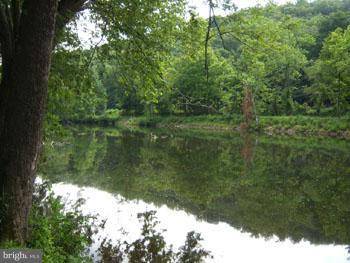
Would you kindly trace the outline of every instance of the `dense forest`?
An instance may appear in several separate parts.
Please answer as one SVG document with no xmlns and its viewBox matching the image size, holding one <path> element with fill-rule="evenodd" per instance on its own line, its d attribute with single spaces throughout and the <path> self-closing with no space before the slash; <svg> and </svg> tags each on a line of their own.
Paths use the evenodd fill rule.
<svg viewBox="0 0 350 263">
<path fill-rule="evenodd" d="M 165 28 L 163 24 L 147 38 L 131 38 L 87 48 L 67 49 L 65 45 L 55 51 L 49 86 L 49 111 L 48 118 L 52 120 L 81 119 L 99 116 L 156 114 L 165 115 L 175 115 L 221 114 L 226 115 L 241 114 L 241 106 L 246 93 L 250 91 L 257 115 L 298 115 L 341 116 L 348 113 L 350 100 L 349 58 L 350 38 L 350 4 L 349 0 L 337 1 L 318 0 L 313 2 L 299 1 L 295 4 L 279 6 L 273 4 L 236 11 L 234 6 L 224 6 L 230 10 L 230 15 L 222 17 L 213 16 L 209 20 L 198 16 L 195 9 L 181 20 L 171 20 L 173 24 L 168 21 Z M 158 38 L 162 38 L 162 42 L 149 48 L 143 48 Z M 66 38 L 71 41 L 75 40 L 71 35 Z"/>
</svg>

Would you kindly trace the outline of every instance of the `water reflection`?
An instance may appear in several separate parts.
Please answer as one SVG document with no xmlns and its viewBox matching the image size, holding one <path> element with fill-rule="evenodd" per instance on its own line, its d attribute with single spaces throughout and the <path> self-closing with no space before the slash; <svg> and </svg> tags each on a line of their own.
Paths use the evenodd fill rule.
<svg viewBox="0 0 350 263">
<path fill-rule="evenodd" d="M 79 198 L 86 198 L 86 203 L 82 207 L 85 213 L 99 214 L 101 219 L 107 219 L 104 230 L 98 234 L 103 237 L 107 236 L 115 242 L 119 240 L 123 240 L 131 242 L 139 238 L 140 234 L 141 224 L 137 218 L 137 214 L 147 211 L 153 210 L 157 211 L 157 217 L 161 224 L 157 228 L 158 232 L 164 229 L 168 230 L 163 234 L 167 243 L 179 248 L 185 241 L 185 237 L 187 233 L 193 230 L 202 234 L 204 241 L 201 242 L 206 249 L 210 250 L 214 258 L 206 260 L 209 262 L 227 263 L 236 262 L 335 262 L 346 262 L 347 252 L 344 246 L 313 245 L 306 241 L 302 241 L 297 244 L 295 244 L 289 240 L 279 242 L 277 237 L 272 237 L 268 239 L 253 237 L 247 233 L 243 233 L 225 223 L 212 224 L 203 220 L 199 220 L 194 216 L 182 210 L 171 209 L 165 205 L 159 206 L 141 201 L 131 200 L 127 200 L 119 195 L 115 195 L 90 187 L 82 188 L 72 185 L 59 183 L 53 186 L 53 189 L 56 194 L 63 196 L 65 201 L 69 202 L 73 202 Z M 94 251 L 99 247 L 98 241 L 93 248 Z"/>
<path fill-rule="evenodd" d="M 261 242 L 264 251 L 249 253 L 242 248 L 238 253 L 244 251 L 248 254 L 263 254 L 269 259 L 274 257 L 273 252 L 279 260 L 284 252 L 287 259 L 297 247 L 300 255 L 320 254 L 326 262 L 340 262 L 347 260 L 345 245 L 350 243 L 350 159 L 349 142 L 336 140 L 322 140 L 318 139 L 298 140 L 278 138 L 227 136 L 215 136 L 208 134 L 174 134 L 166 132 L 134 132 L 114 130 L 79 129 L 73 130 L 65 144 L 46 148 L 45 159 L 40 169 L 41 174 L 55 182 L 65 182 L 77 184 L 81 186 L 93 186 L 122 196 L 127 200 L 139 200 L 157 207 L 164 207 L 173 213 L 183 213 L 183 218 L 192 218 L 193 222 L 183 222 L 190 225 L 205 224 L 213 227 L 213 232 L 208 241 L 219 251 L 221 246 L 232 251 L 236 244 L 227 242 L 243 243 L 246 237 L 246 246 L 255 251 L 255 246 Z M 329 246 L 311 246 L 306 241 L 293 245 L 291 244 L 305 239 L 314 244 L 328 244 Z M 251 234 L 257 237 L 273 238 L 267 242 L 262 239 L 249 238 Z M 329 257 L 310 248 L 319 249 L 329 253 Z M 272 251 L 277 245 L 282 252 Z M 171 225 L 169 220 L 164 216 L 167 225 Z M 286 240 L 275 245 L 276 240 Z M 182 222 L 179 217 L 174 222 Z M 174 234 L 170 229 L 169 237 Z M 334 248 L 332 244 L 341 245 Z"/>
</svg>

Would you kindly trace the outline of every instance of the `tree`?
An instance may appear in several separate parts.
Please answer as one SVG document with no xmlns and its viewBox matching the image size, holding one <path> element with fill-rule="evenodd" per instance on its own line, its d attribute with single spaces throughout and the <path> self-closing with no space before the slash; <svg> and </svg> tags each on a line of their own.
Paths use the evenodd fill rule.
<svg viewBox="0 0 350 263">
<path fill-rule="evenodd" d="M 204 19 L 198 17 L 191 12 L 191 17 L 183 27 L 182 33 L 175 50 L 173 52 L 173 60 L 165 72 L 165 78 L 168 84 L 169 91 L 160 99 L 160 113 L 169 112 L 170 104 L 172 103 L 177 106 L 177 110 L 190 114 L 218 113 L 223 105 L 222 98 L 227 90 L 232 86 L 232 82 L 234 78 L 234 71 L 229 62 L 219 55 L 218 56 L 210 46 L 206 47 L 204 45 L 207 23 Z M 207 69 L 205 67 L 206 62 L 208 62 Z"/>
<path fill-rule="evenodd" d="M 196 59 L 184 58 L 176 65 L 174 77 L 172 84 L 172 91 L 179 107 L 181 109 L 186 113 L 198 114 L 209 113 L 218 113 L 223 104 L 222 98 L 225 92 L 231 87 L 234 75 L 233 69 L 229 65 L 227 61 L 220 59 L 212 52 L 208 55 L 210 62 L 208 70 L 210 75 L 209 79 L 207 81 L 206 73 L 204 69 L 204 53 L 200 51 L 200 55 Z"/>
<path fill-rule="evenodd" d="M 104 112 L 106 105 L 106 91 L 99 84 L 98 72 L 96 72 L 95 67 L 89 66 L 92 52 L 90 50 L 86 51 L 78 49 L 76 50 L 68 50 L 57 47 L 53 55 L 48 88 L 48 101 L 46 118 L 47 124 L 51 125 L 53 120 L 54 119 L 65 120 L 88 117 Z"/>
<path fill-rule="evenodd" d="M 2 239 L 13 239 L 21 243 L 24 242 L 27 230 L 27 221 L 31 205 L 35 170 L 41 143 L 43 118 L 46 100 L 48 77 L 55 32 L 55 25 L 60 19 L 56 20 L 57 13 L 61 11 L 65 15 L 69 8 L 68 1 L 61 1 L 58 8 L 58 0 L 44 0 L 38 1 L 30 0 L 25 2 L 19 1 L 0 1 L 0 25 L 2 68 L 2 77 L 0 91 L 0 141 L 1 145 L 0 156 L 1 196 L 7 207 L 6 214 L 1 223 L 1 233 Z M 60 31 L 57 23 L 56 30 Z"/>
<path fill-rule="evenodd" d="M 237 70 L 238 74 L 238 84 L 232 92 L 239 90 L 242 94 L 244 89 L 252 89 L 245 94 L 253 94 L 258 113 L 287 114 L 291 114 L 293 109 L 293 90 L 301 75 L 301 71 L 307 61 L 303 50 L 298 45 L 299 42 L 305 42 L 307 37 L 299 32 L 300 22 L 292 18 L 282 16 L 278 21 L 264 16 L 263 10 L 257 8 L 241 12 L 231 17 L 232 21 L 226 24 L 222 31 L 227 33 L 228 37 L 235 38 L 241 43 L 234 52 L 232 57 L 233 63 Z"/>
<path fill-rule="evenodd" d="M 0 185 L 2 202 L 8 206 L 1 220 L 1 239 L 5 240 L 10 239 L 22 243 L 26 240 L 28 216 L 31 208 L 33 185 L 37 163 L 40 153 L 43 121 L 46 106 L 48 81 L 52 52 L 55 46 L 60 42 L 65 26 L 83 9 L 90 8 L 92 14 L 102 27 L 103 33 L 110 32 L 109 39 L 114 39 L 118 42 L 125 38 L 134 39 L 137 44 L 146 43 L 142 47 L 156 44 L 147 41 L 155 31 L 158 19 L 164 24 L 169 22 L 169 17 L 173 19 L 179 14 L 184 1 L 178 0 L 117 1 L 61 0 L 0 0 L 0 38 L 2 65 L 0 93 Z M 160 38 L 155 43 L 161 43 Z"/>
<path fill-rule="evenodd" d="M 346 30 L 338 29 L 331 33 L 325 41 L 319 58 L 312 67 L 310 67 L 308 72 L 310 77 L 313 81 L 313 85 L 308 90 L 311 95 L 312 95 L 314 104 L 318 114 L 323 106 L 334 106 L 334 113 L 338 116 L 342 113 L 344 113 L 348 110 L 350 97 L 350 71 L 349 67 L 350 61 L 349 56 L 350 44 L 350 26 Z"/>
</svg>

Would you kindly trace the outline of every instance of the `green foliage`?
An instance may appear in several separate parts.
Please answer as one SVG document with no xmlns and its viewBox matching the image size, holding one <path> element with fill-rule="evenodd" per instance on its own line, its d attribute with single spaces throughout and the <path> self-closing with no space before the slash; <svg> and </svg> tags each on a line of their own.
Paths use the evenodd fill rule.
<svg viewBox="0 0 350 263">
<path fill-rule="evenodd" d="M 312 94 L 314 103 L 317 107 L 317 111 L 320 112 L 323 107 L 328 104 L 333 107 L 334 113 L 339 116 L 349 111 L 350 89 L 350 71 L 349 66 L 350 61 L 349 57 L 350 41 L 350 25 L 346 30 L 338 29 L 331 33 L 329 37 L 327 38 L 321 51 L 320 57 L 310 69 L 309 72 L 310 77 L 314 80 L 314 84 L 309 89 L 310 94 Z"/>
<path fill-rule="evenodd" d="M 264 128 L 268 127 L 284 129 L 292 129 L 294 133 L 315 133 L 319 132 L 320 133 L 328 131 L 329 132 L 345 132 L 350 130 L 350 121 L 348 117 L 343 117 L 339 119 L 322 117 L 295 116 L 262 116 L 260 119 L 260 127 Z"/>
<path fill-rule="evenodd" d="M 156 230 L 158 223 L 155 216 L 156 212 L 154 211 L 150 211 L 138 215 L 138 217 L 143 224 L 141 234 L 141 238 L 131 243 L 125 242 L 121 244 L 114 245 L 109 241 L 104 240 L 99 249 L 101 260 L 101 262 L 121 262 L 127 258 L 129 263 L 146 263 L 150 262 L 165 263 L 175 262 L 184 263 L 203 263 L 205 258 L 210 257 L 210 253 L 201 247 L 200 242 L 202 240 L 200 234 L 193 232 L 189 232 L 186 238 L 185 246 L 180 247 L 179 252 L 174 252 L 172 247 L 167 247 L 165 240 L 161 233 Z"/>
<path fill-rule="evenodd" d="M 196 59 L 183 58 L 175 67 L 176 75 L 174 77 L 172 86 L 175 99 L 175 104 L 177 104 L 179 109 L 180 109 L 187 114 L 216 113 L 221 109 L 223 103 L 222 99 L 224 92 L 230 88 L 233 82 L 232 77 L 234 74 L 227 61 L 219 60 L 214 53 L 210 53 L 209 59 L 210 63 L 209 72 L 209 78 L 208 80 L 204 68 L 204 54 L 202 53 L 197 55 Z"/>
<path fill-rule="evenodd" d="M 26 248 L 39 249 L 43 251 L 43 263 L 59 263 L 68 262 L 73 263 L 94 262 L 88 250 L 92 243 L 92 235 L 96 233 L 102 226 L 95 225 L 96 217 L 92 216 L 84 216 L 80 208 L 84 203 L 84 199 L 79 199 L 68 211 L 60 198 L 54 196 L 47 182 L 36 186 L 29 224 L 30 231 L 28 240 L 26 244 Z M 138 214 L 138 217 L 143 224 L 141 234 L 141 238 L 131 243 L 119 241 L 117 245 L 113 245 L 107 238 L 102 242 L 97 255 L 101 257 L 102 262 L 122 262 L 122 260 L 128 258 L 129 262 L 139 263 L 158 262 L 185 262 L 198 263 L 203 262 L 203 259 L 210 257 L 210 253 L 201 247 L 200 242 L 202 240 L 200 234 L 193 232 L 188 233 L 185 245 L 179 249 L 179 252 L 174 252 L 171 246 L 167 245 L 162 234 L 156 230 L 158 223 L 154 211 Z M 11 241 L 1 243 L 1 248 L 23 248 L 23 246 Z"/>
<path fill-rule="evenodd" d="M 30 225 L 30 238 L 27 244 L 29 248 L 43 249 L 43 258 L 44 262 L 92 262 L 87 253 L 87 248 L 92 242 L 91 238 L 93 225 L 92 217 L 87 216 L 83 216 L 79 208 L 83 204 L 83 200 L 78 200 L 76 204 L 73 206 L 72 211 L 65 211 L 64 206 L 59 198 L 53 196 L 53 192 L 47 192 L 45 184 L 38 186 L 37 194 L 34 196 L 33 207 L 31 212 Z"/>
<path fill-rule="evenodd" d="M 138 218 L 141 218 L 143 221 L 143 225 L 141 233 L 141 238 L 137 240 L 130 244 L 127 244 L 125 251 L 128 255 L 129 262 L 170 262 L 172 255 L 171 249 L 166 249 L 166 244 L 164 239 L 162 235 L 155 230 L 158 223 L 154 218 L 155 212 L 147 212 L 143 214 L 138 214 Z"/>
<path fill-rule="evenodd" d="M 29 224 L 29 239 L 27 240 L 26 247 L 34 249 L 39 249 L 43 251 L 43 262 L 47 263 L 82 262 L 92 262 L 87 250 L 92 242 L 91 236 L 93 227 L 93 217 L 89 216 L 83 216 L 80 210 L 83 200 L 79 200 L 73 206 L 71 211 L 65 211 L 64 205 L 60 199 L 54 196 L 47 183 L 35 185 L 36 189 L 33 198 L 33 204 Z M 0 245 L 6 248 L 15 248 L 21 247 L 11 241 Z"/>
<path fill-rule="evenodd" d="M 98 63 L 95 68 L 98 81 L 101 90 L 106 89 L 107 100 L 106 109 L 115 109 L 117 108 L 123 110 L 124 114 L 133 115 L 143 114 L 145 107 L 145 102 L 138 84 L 134 83 L 130 76 L 128 76 L 128 72 L 124 69 L 112 59 L 106 59 L 102 63 Z"/>
<path fill-rule="evenodd" d="M 91 51 L 73 50 L 75 51 L 59 50 L 54 54 L 49 83 L 49 97 L 48 104 L 49 114 L 58 116 L 62 119 L 66 119 L 69 117 L 74 117 L 81 118 L 101 112 L 101 108 L 104 109 L 105 100 L 105 92 L 96 85 L 97 78 L 96 80 L 95 74 L 89 66 L 89 60 L 91 55 Z"/>
<path fill-rule="evenodd" d="M 263 132 L 268 134 L 303 135 L 329 136 L 338 137 L 344 137 L 348 138 L 350 129 L 350 121 L 349 116 L 340 117 L 340 118 L 296 115 L 297 116 L 260 116 L 259 123 L 252 126 L 252 130 Z M 165 117 L 156 115 L 151 117 L 139 117 L 131 119 L 131 125 L 145 127 L 171 128 L 216 130 L 217 131 L 228 130 L 238 130 L 243 120 L 241 115 L 213 115 L 191 116 L 186 117 L 182 116 L 169 116 Z"/>
<path fill-rule="evenodd" d="M 157 99 L 164 86 L 163 73 L 163 67 L 167 65 L 170 57 L 170 53 L 176 42 L 177 35 L 180 31 L 183 21 L 185 0 L 168 0 L 166 1 L 156 0 L 139 2 L 141 1 L 123 3 L 121 6 L 119 1 L 97 1 L 93 6 L 94 13 L 93 18 L 98 24 L 102 23 L 101 28 L 108 41 L 108 45 L 105 45 L 106 50 L 112 50 L 102 54 L 108 57 L 109 60 L 113 59 L 113 64 L 117 64 L 120 69 L 118 72 L 123 77 L 120 81 L 124 87 L 137 87 L 139 96 L 149 102 L 157 102 Z"/>
<path fill-rule="evenodd" d="M 106 119 L 115 119 L 119 118 L 120 114 L 118 109 L 108 109 L 110 110 L 106 110 L 104 114 L 104 115 Z"/>
<path fill-rule="evenodd" d="M 79 46 L 75 36 L 69 30 L 62 35 L 65 45 L 59 45 L 54 55 L 50 79 L 48 124 L 54 129 L 58 128 L 61 120 L 72 120 L 80 122 L 97 122 L 101 119 L 116 120 L 105 115 L 106 110 L 120 110 L 120 115 L 162 115 L 183 114 L 187 115 L 212 114 L 236 115 L 241 113 L 245 87 L 253 90 L 254 115 L 302 115 L 341 116 L 349 113 L 349 62 L 348 55 L 350 8 L 349 0 L 319 0 L 311 2 L 304 1 L 278 6 L 273 4 L 240 10 L 223 17 L 216 17 L 220 32 L 212 22 L 210 33 L 207 37 L 208 21 L 200 17 L 192 10 L 186 18 L 184 0 L 151 1 L 121 3 L 117 1 L 96 1 L 92 6 L 90 19 L 100 30 L 105 39 L 100 45 L 86 50 Z M 232 11 L 229 1 L 223 4 Z M 208 41 L 207 54 L 204 48 Z"/>
<path fill-rule="evenodd" d="M 187 234 L 185 245 L 180 248 L 180 252 L 177 253 L 178 259 L 177 263 L 178 262 L 185 263 L 191 263 L 202 262 L 202 258 L 205 258 L 210 256 L 209 252 L 201 248 L 200 249 L 199 242 L 202 240 L 201 235 L 192 231 Z"/>
<path fill-rule="evenodd" d="M 300 34 L 300 21 L 286 16 L 281 16 L 278 20 L 266 16 L 262 10 L 256 9 L 251 9 L 238 14 L 235 16 L 228 18 L 229 23 L 225 26 L 225 30 L 235 32 L 242 44 L 235 50 L 236 54 L 234 60 L 234 64 L 238 69 L 238 83 L 239 91 L 242 95 L 244 87 L 248 87 L 252 88 L 258 113 L 273 114 L 277 115 L 284 114 L 290 114 L 294 112 L 293 105 L 293 92 L 298 81 L 301 76 L 301 72 L 306 63 L 306 58 L 302 49 L 298 46 L 301 39 L 306 37 Z M 239 106 L 242 102 L 242 96 L 241 94 Z M 232 92 L 238 92 L 236 87 Z M 272 6 L 267 8 L 277 8 Z"/>
<path fill-rule="evenodd" d="M 126 112 L 139 114 L 143 112 L 145 105 L 151 102 L 156 102 L 164 87 L 163 68 L 167 62 L 172 48 L 176 40 L 176 36 L 180 30 L 184 14 L 184 0 L 169 0 L 165 1 L 154 0 L 141 2 L 95 1 L 90 7 L 90 20 L 99 28 L 107 43 L 92 47 L 88 50 L 80 45 L 70 27 L 61 35 L 60 44 L 56 49 L 53 58 L 49 86 L 49 98 L 48 107 L 50 115 L 47 121 L 51 121 L 51 116 L 57 116 L 62 120 L 66 120 L 92 118 L 103 115 L 106 109 L 126 109 Z"/>
</svg>

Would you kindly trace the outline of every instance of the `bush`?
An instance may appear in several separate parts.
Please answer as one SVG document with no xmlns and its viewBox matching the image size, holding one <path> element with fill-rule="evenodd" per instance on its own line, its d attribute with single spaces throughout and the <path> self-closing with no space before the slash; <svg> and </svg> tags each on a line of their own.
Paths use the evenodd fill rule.
<svg viewBox="0 0 350 263">
<path fill-rule="evenodd" d="M 116 245 L 112 245 L 111 241 L 103 241 L 99 249 L 100 263 L 112 263 L 123 262 L 124 259 L 128 259 L 128 262 L 133 263 L 146 263 L 150 262 L 167 263 L 175 262 L 184 263 L 197 263 L 204 262 L 204 258 L 211 257 L 209 252 L 200 247 L 201 235 L 194 232 L 188 232 L 185 245 L 181 247 L 178 252 L 174 252 L 172 246 L 168 247 L 161 233 L 157 232 L 155 229 L 159 222 L 156 220 L 155 211 L 150 211 L 144 213 L 138 214 L 138 217 L 143 224 L 141 235 L 141 238 L 131 243 L 126 242 L 122 243 L 118 242 Z"/>
<path fill-rule="evenodd" d="M 53 195 L 48 184 L 35 185 L 35 193 L 33 197 L 33 203 L 29 223 L 29 238 L 26 244 L 27 248 L 43 250 L 43 263 L 88 262 L 93 262 L 88 253 L 87 249 L 92 243 L 92 239 L 93 217 L 89 216 L 83 216 L 79 208 L 83 203 L 81 199 L 74 205 L 72 211 L 68 212 L 64 212 L 64 206 L 59 198 Z M 11 241 L 1 244 L 1 247 L 8 248 L 17 248 L 21 246 Z"/>
<path fill-rule="evenodd" d="M 92 237 L 94 222 L 94 217 L 90 216 L 83 216 L 80 210 L 81 205 L 85 202 L 83 199 L 78 200 L 73 206 L 71 211 L 65 211 L 64 206 L 59 197 L 55 197 L 46 184 L 36 185 L 36 192 L 34 196 L 33 205 L 29 224 L 30 226 L 30 238 L 27 244 L 29 248 L 43 249 L 43 258 L 44 262 L 91 262 L 87 249 L 92 243 Z"/>
<path fill-rule="evenodd" d="M 115 120 L 119 119 L 120 115 L 120 111 L 117 109 L 109 109 L 107 110 L 106 110 L 102 117 L 108 120 Z"/>
</svg>

